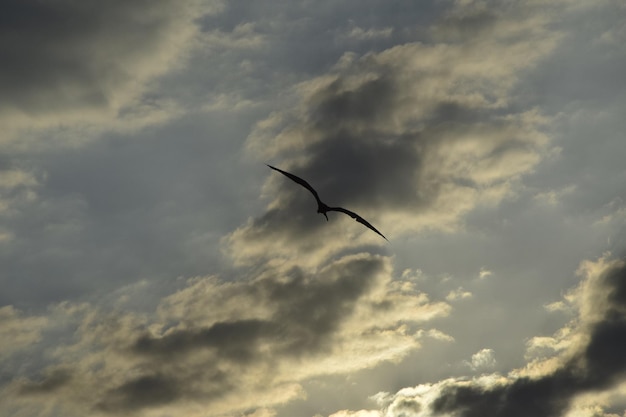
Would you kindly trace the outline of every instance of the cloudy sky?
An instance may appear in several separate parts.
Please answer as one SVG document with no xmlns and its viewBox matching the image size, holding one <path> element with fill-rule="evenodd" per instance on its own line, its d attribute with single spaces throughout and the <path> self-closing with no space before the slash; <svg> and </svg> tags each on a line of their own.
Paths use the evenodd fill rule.
<svg viewBox="0 0 626 417">
<path fill-rule="evenodd" d="M 0 417 L 136 416 L 141 417 L 525 417 L 626 417 L 626 5 L 618 0 L 430 0 L 260 1 L 178 0 L 71 1 L 4 0 L 0 22 Z M 315 199 L 304 189 L 266 166 L 266 162 L 308 179 L 327 203 L 357 211 L 389 238 L 389 242 L 341 213 L 315 214 Z"/>
</svg>

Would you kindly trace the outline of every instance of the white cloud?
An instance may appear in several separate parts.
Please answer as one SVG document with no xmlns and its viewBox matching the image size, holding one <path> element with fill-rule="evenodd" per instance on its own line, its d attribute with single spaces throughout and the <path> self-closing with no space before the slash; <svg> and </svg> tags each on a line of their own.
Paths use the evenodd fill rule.
<svg viewBox="0 0 626 417">
<path fill-rule="evenodd" d="M 492 370 L 496 366 L 496 362 L 495 355 L 493 349 L 485 348 L 476 353 L 471 356 L 471 361 L 465 363 L 473 370 L 482 372 Z"/>
<path fill-rule="evenodd" d="M 464 288 L 460 287 L 456 289 L 449 292 L 446 296 L 446 300 L 451 302 L 453 301 L 465 299 L 470 298 L 472 297 L 472 293 L 463 289 Z"/>
<path fill-rule="evenodd" d="M 484 267 L 481 267 L 478 277 L 482 280 L 493 275 L 493 272 L 488 269 Z"/>
</svg>

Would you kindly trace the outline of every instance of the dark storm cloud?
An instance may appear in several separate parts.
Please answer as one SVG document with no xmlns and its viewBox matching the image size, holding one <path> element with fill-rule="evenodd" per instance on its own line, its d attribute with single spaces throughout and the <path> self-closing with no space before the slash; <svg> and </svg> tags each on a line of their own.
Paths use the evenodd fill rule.
<svg viewBox="0 0 626 417">
<path fill-rule="evenodd" d="M 433 414 L 458 413 L 467 417 L 489 416 L 498 417 L 532 416 L 545 417 L 561 415 L 568 407 L 572 399 L 579 394 L 606 389 L 623 380 L 626 375 L 626 299 L 626 266 L 622 264 L 612 267 L 603 273 L 597 285 L 609 292 L 604 299 L 599 298 L 595 300 L 595 308 L 605 311 L 600 320 L 594 323 L 589 331 L 589 340 L 574 357 L 550 374 L 536 378 L 524 377 L 494 388 L 486 388 L 469 385 L 465 386 L 453 386 L 446 388 L 432 404 Z"/>
</svg>

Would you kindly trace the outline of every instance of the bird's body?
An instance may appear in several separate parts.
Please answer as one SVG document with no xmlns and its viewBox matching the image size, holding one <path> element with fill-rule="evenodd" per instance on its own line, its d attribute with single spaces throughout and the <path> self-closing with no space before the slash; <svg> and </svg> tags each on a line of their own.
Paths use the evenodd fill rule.
<svg viewBox="0 0 626 417">
<path fill-rule="evenodd" d="M 281 173 L 302 186 L 311 192 L 315 198 L 318 205 L 317 212 L 324 215 L 328 222 L 327 212 L 332 211 L 340 212 L 348 215 L 353 218 L 358 222 L 362 224 L 381 236 L 386 240 L 388 239 L 373 226 L 368 222 L 357 214 L 342 207 L 332 207 L 322 202 L 316 190 L 305 180 L 293 174 L 267 164 L 268 167 Z"/>
</svg>

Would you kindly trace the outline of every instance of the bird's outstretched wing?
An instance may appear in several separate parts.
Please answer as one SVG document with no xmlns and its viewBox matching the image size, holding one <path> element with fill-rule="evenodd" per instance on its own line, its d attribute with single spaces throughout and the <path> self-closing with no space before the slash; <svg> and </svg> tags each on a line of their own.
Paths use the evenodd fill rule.
<svg viewBox="0 0 626 417">
<path fill-rule="evenodd" d="M 301 185 L 310 191 L 313 195 L 318 203 L 319 204 L 323 204 L 314 188 L 305 180 L 290 173 L 277 168 L 268 164 L 265 164 L 270 168 L 279 172 L 286 176 L 295 182 Z"/>
<path fill-rule="evenodd" d="M 329 207 L 328 210 L 331 211 L 336 211 L 341 212 L 348 215 L 353 218 L 358 222 L 362 224 L 381 236 L 382 237 L 386 240 L 388 241 L 388 240 L 384 235 L 368 222 L 360 216 L 357 214 L 341 207 Z"/>
</svg>

